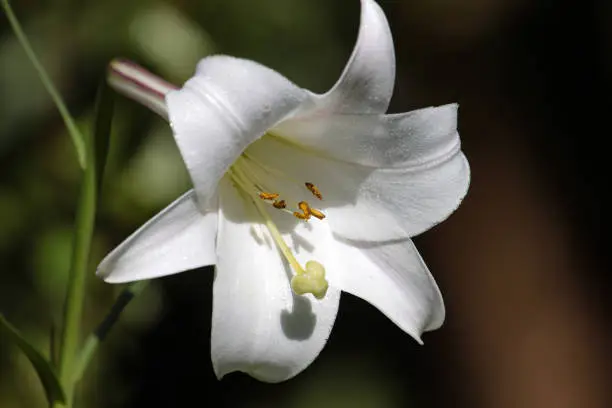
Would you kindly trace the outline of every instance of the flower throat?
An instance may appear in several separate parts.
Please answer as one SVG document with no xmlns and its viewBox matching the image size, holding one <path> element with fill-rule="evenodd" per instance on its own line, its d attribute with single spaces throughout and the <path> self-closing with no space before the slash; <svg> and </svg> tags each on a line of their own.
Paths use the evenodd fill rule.
<svg viewBox="0 0 612 408">
<path fill-rule="evenodd" d="M 269 214 L 266 205 L 274 209 L 286 212 L 298 219 L 307 222 L 312 217 L 322 220 L 326 217 L 321 211 L 313 207 L 306 201 L 297 202 L 297 207 L 292 209 L 288 208 L 286 200 L 281 198 L 280 194 L 266 189 L 255 177 L 253 172 L 249 170 L 251 158 L 243 154 L 230 168 L 228 173 L 238 190 L 252 202 L 263 219 L 277 247 L 295 272 L 290 284 L 293 292 L 299 295 L 310 293 L 318 299 L 324 298 L 328 288 L 328 283 L 325 277 L 325 268 L 319 262 L 312 260 L 307 261 L 304 267 L 300 264 L 283 238 L 281 233 Z M 305 186 L 316 199 L 322 200 L 322 194 L 314 184 L 306 181 Z"/>
</svg>

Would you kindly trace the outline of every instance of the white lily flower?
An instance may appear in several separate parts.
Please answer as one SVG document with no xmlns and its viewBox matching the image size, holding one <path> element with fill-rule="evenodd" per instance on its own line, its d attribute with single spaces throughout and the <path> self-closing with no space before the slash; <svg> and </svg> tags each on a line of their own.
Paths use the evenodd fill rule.
<svg viewBox="0 0 612 408">
<path fill-rule="evenodd" d="M 340 79 L 330 91 L 320 96 L 298 87 L 278 73 L 254 62 L 225 56 L 209 56 L 199 63 L 195 75 L 179 90 L 129 62 L 116 61 L 111 64 L 110 81 L 115 88 L 168 118 L 194 187 L 133 234 L 102 261 L 97 272 L 105 281 L 115 283 L 149 279 L 208 265 L 216 265 L 214 281 L 211 352 L 214 369 L 219 378 L 232 371 L 243 371 L 262 381 L 280 382 L 304 370 L 322 350 L 334 323 L 342 290 L 369 302 L 420 343 L 422 332 L 438 328 L 444 320 L 444 304 L 437 285 L 410 239 L 446 218 L 455 210 L 466 193 L 469 182 L 469 166 L 460 149 L 456 103 L 399 114 L 385 114 L 394 86 L 395 64 L 392 37 L 384 13 L 373 0 L 362 0 L 361 22 L 356 46 Z"/>
</svg>

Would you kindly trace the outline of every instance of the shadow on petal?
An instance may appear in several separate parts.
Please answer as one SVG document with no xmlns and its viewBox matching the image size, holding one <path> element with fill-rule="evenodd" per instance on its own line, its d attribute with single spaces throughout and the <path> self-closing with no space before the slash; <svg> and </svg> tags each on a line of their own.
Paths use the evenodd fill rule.
<svg viewBox="0 0 612 408">
<path fill-rule="evenodd" d="M 340 234 L 332 232 L 334 239 L 343 243 L 362 250 L 374 250 L 378 248 L 382 248 L 389 245 L 400 244 L 408 244 L 412 243 L 411 238 L 400 238 L 390 239 L 378 241 L 369 241 L 354 239 L 347 238 Z"/>
<path fill-rule="evenodd" d="M 315 249 L 315 245 L 309 240 L 294 231 L 290 232 L 291 242 L 291 247 L 296 253 L 300 253 L 302 249 L 307 253 L 312 253 Z"/>
<path fill-rule="evenodd" d="M 280 315 L 281 326 L 283 331 L 287 338 L 294 340 L 305 340 L 311 337 L 315 328 L 317 319 L 315 314 L 313 313 L 311 301 L 308 297 L 293 294 L 293 307 L 291 311 L 283 310 Z"/>
</svg>

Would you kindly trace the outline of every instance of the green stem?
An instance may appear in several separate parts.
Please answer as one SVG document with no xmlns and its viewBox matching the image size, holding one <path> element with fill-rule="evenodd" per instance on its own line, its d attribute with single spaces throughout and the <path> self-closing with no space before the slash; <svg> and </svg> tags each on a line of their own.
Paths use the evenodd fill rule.
<svg viewBox="0 0 612 408">
<path fill-rule="evenodd" d="M 148 283 L 148 281 L 140 281 L 129 285 L 128 287 L 124 288 L 103 320 L 85 342 L 82 348 L 74 371 L 73 380 L 75 384 L 81 379 L 98 347 L 101 341 L 103 341 L 118 320 L 126 306 L 130 303 L 132 299 L 142 291 Z"/>
<path fill-rule="evenodd" d="M 68 110 L 55 86 L 34 52 L 29 42 L 9 4 L 8 0 L 0 0 L 0 3 L 19 42 L 33 65 L 45 88 L 51 97 L 59 112 L 65 124 L 74 145 L 81 168 L 85 169 L 86 165 L 86 149 L 83 137 Z"/>
<path fill-rule="evenodd" d="M 60 380 L 65 389 L 67 400 L 66 407 L 71 407 L 74 394 L 74 382 L 73 378 L 74 366 L 74 360 L 79 349 L 80 326 L 86 286 L 87 268 L 95 218 L 97 189 L 96 174 L 93 157 L 93 146 L 87 149 L 89 165 L 84 169 L 77 210 L 72 259 L 67 290 L 64 307 L 64 314 L 58 370 Z"/>
</svg>

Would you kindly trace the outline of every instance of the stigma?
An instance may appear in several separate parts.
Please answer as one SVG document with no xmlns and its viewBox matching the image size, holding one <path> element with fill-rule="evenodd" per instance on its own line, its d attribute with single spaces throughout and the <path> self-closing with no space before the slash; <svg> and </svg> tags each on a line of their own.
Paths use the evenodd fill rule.
<svg viewBox="0 0 612 408">
<path fill-rule="evenodd" d="M 291 282 L 291 287 L 294 292 L 299 295 L 302 295 L 306 293 L 311 293 L 316 299 L 323 299 L 327 292 L 329 285 L 325 277 L 326 273 L 325 269 L 321 263 L 311 260 L 306 263 L 305 268 L 301 273 L 299 273 L 292 277 Z"/>
</svg>

